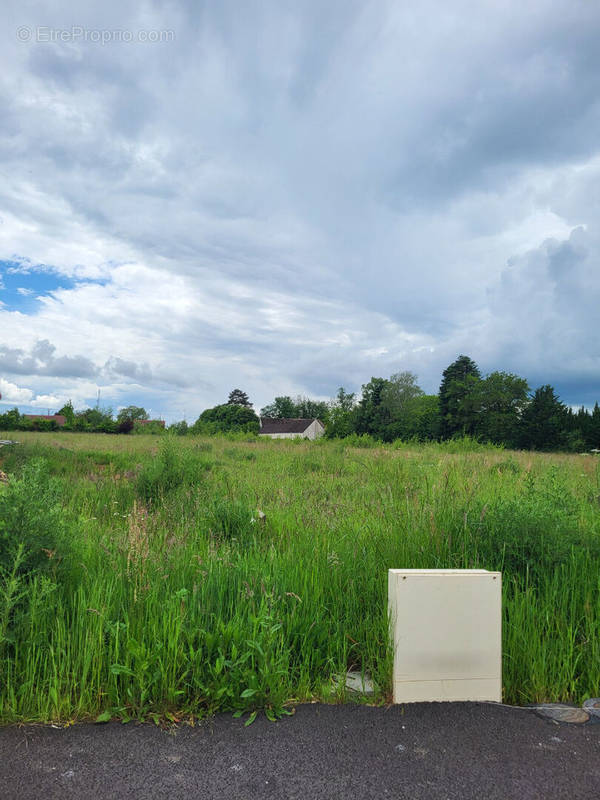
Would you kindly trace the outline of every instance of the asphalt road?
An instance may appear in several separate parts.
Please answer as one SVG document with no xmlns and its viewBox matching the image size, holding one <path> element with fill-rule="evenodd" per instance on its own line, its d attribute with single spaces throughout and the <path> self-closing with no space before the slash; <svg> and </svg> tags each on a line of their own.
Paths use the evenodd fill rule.
<svg viewBox="0 0 600 800">
<path fill-rule="evenodd" d="M 220 715 L 193 728 L 185 725 L 167 733 L 151 725 L 83 724 L 64 729 L 40 726 L 0 727 L 0 798 L 4 800 L 122 798 L 192 798 L 300 800 L 351 798 L 424 798 L 504 800 L 600 797 L 600 724 L 572 725 L 540 719 L 532 711 L 484 704 L 452 703 L 397 706 L 386 709 L 354 705 L 328 706 L 315 704 L 298 706 L 296 714 L 273 724 L 261 716 L 248 729 L 229 715 Z"/>
</svg>

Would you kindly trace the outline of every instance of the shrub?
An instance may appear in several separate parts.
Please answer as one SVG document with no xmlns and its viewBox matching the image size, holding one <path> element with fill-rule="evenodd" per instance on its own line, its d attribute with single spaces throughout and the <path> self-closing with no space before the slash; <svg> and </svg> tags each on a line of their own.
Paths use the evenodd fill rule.
<svg viewBox="0 0 600 800">
<path fill-rule="evenodd" d="M 481 512 L 478 541 L 480 562 L 488 567 L 527 577 L 534 583 L 542 581 L 567 559 L 574 548 L 584 546 L 597 557 L 600 553 L 600 544 L 593 540 L 586 541 L 579 528 L 577 512 L 577 502 L 555 470 L 551 470 L 537 481 L 530 477 L 524 493 L 514 498 L 498 497 Z"/>
<path fill-rule="evenodd" d="M 47 571 L 54 568 L 64 554 L 61 549 L 65 542 L 66 522 L 60 503 L 59 483 L 49 477 L 46 461 L 39 459 L 26 464 L 20 478 L 11 478 L 0 495 L 0 567 L 4 571 L 12 569 L 20 549 L 22 553 L 18 573 L 25 574 L 35 571 Z"/>
<path fill-rule="evenodd" d="M 199 481 L 202 472 L 211 468 L 210 462 L 200 459 L 193 453 L 187 450 L 178 453 L 173 436 L 167 435 L 161 444 L 159 456 L 144 467 L 137 478 L 137 493 L 145 503 L 158 503 L 165 496 L 173 492 L 180 487 L 187 487 Z"/>
<path fill-rule="evenodd" d="M 162 435 L 166 433 L 166 429 L 160 420 L 151 420 L 146 422 L 139 420 L 133 420 L 133 433 L 141 435 Z"/>
</svg>

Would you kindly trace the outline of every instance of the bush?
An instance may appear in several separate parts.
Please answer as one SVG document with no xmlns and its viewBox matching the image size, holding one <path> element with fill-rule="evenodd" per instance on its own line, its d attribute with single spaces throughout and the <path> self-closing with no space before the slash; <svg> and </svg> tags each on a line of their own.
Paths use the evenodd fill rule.
<svg viewBox="0 0 600 800">
<path fill-rule="evenodd" d="M 529 475 L 525 492 L 514 499 L 500 497 L 481 510 L 478 539 L 479 561 L 488 568 L 500 570 L 529 579 L 534 585 L 544 580 L 561 564 L 565 563 L 573 549 L 586 548 L 597 558 L 600 554 L 600 544 L 595 540 L 586 540 L 579 529 L 577 501 L 555 470 L 551 469 L 548 473 L 536 481 Z"/>
<path fill-rule="evenodd" d="M 118 423 L 117 432 L 121 434 L 127 434 L 131 432 L 134 428 L 134 421 L 130 418 L 126 418 Z"/>
<path fill-rule="evenodd" d="M 455 454 L 478 453 L 490 450 L 496 450 L 500 451 L 504 449 L 503 445 L 499 445 L 491 443 L 484 443 L 473 437 L 466 435 L 457 435 L 439 443 L 439 447 L 445 452 L 449 454 Z"/>
<path fill-rule="evenodd" d="M 138 420 L 133 420 L 133 433 L 143 435 L 162 435 L 166 433 L 166 429 L 160 420 L 153 420 L 146 422 Z"/>
<path fill-rule="evenodd" d="M 60 500 L 59 484 L 49 477 L 46 462 L 40 458 L 25 465 L 21 478 L 11 478 L 0 494 L 0 568 L 5 572 L 13 568 L 18 552 L 22 551 L 19 569 L 20 574 L 54 570 L 64 554 L 62 549 L 65 544 L 66 523 Z"/>
<path fill-rule="evenodd" d="M 187 450 L 178 453 L 173 436 L 167 435 L 161 444 L 159 456 L 143 468 L 137 479 L 137 493 L 144 502 L 156 504 L 165 496 L 182 487 L 186 487 L 199 482 L 201 473 L 211 468 L 211 464 Z"/>
</svg>

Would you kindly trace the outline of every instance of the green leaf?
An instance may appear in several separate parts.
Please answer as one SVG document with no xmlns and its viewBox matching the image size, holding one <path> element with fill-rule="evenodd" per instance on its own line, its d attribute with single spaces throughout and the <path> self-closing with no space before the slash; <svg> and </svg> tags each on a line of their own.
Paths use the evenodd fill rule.
<svg viewBox="0 0 600 800">
<path fill-rule="evenodd" d="M 105 711 L 100 714 L 95 720 L 96 723 L 106 723 L 110 721 L 112 717 L 112 715 L 110 711 Z"/>
<path fill-rule="evenodd" d="M 256 689 L 246 688 L 241 694 L 241 698 L 247 698 L 251 697 L 256 694 L 257 690 Z"/>
<path fill-rule="evenodd" d="M 252 724 L 255 720 L 257 716 L 258 711 L 253 711 L 250 715 L 248 719 L 244 724 L 245 728 Z"/>
<path fill-rule="evenodd" d="M 110 668 L 111 673 L 114 675 L 119 675 L 123 674 L 133 676 L 134 674 L 133 670 L 125 665 L 113 664 Z"/>
</svg>

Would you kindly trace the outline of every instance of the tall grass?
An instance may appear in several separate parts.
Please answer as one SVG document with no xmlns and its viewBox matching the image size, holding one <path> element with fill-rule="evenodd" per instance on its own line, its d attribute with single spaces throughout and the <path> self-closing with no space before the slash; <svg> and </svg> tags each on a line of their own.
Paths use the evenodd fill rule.
<svg viewBox="0 0 600 800">
<path fill-rule="evenodd" d="M 576 701 L 600 694 L 600 462 L 589 457 L 536 455 L 460 445 L 364 446 L 365 442 L 297 443 L 215 439 L 94 436 L 90 435 L 22 434 L 21 445 L 0 449 L 1 466 L 11 480 L 0 488 L 0 530 L 16 529 L 14 505 L 36 486 L 48 486 L 47 514 L 30 514 L 29 533 L 5 551 L 0 576 L 0 720 L 68 720 L 81 717 L 170 718 L 219 710 L 246 711 L 262 708 L 272 717 L 283 713 L 289 699 L 342 699 L 345 691 L 331 677 L 351 667 L 372 674 L 380 701 L 389 699 L 391 675 L 385 595 L 388 568 L 482 567 L 504 571 L 504 697 L 507 702 Z M 55 530 L 51 548 L 41 540 Z M 44 550 L 54 551 L 51 568 Z"/>
</svg>

